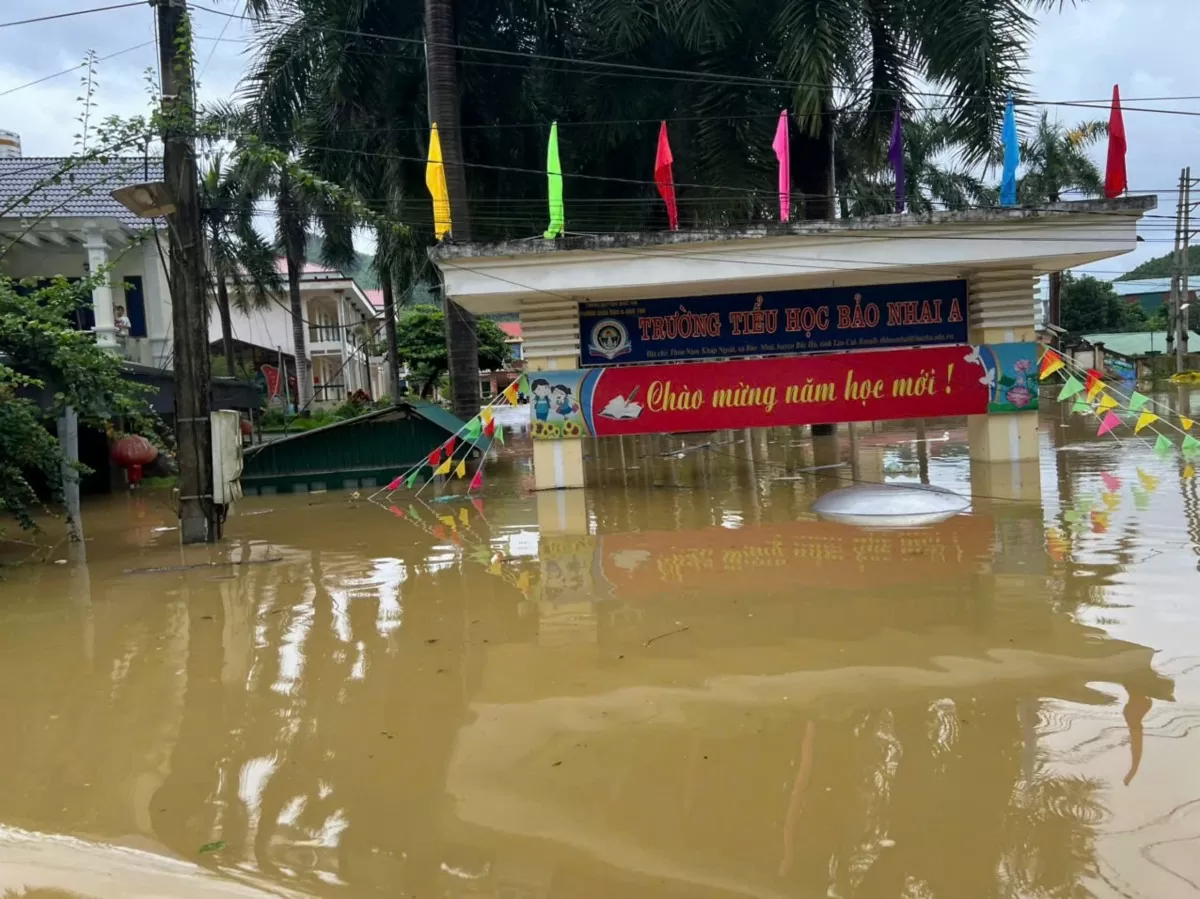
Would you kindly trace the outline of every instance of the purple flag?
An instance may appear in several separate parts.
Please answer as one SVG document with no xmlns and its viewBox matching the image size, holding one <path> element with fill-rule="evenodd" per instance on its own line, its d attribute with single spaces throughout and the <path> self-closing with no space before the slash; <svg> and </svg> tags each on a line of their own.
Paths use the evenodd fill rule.
<svg viewBox="0 0 1200 899">
<path fill-rule="evenodd" d="M 896 213 L 903 213 L 905 209 L 905 183 L 904 154 L 901 111 L 901 105 L 898 99 L 895 110 L 894 119 L 888 158 L 893 168 L 895 174 L 896 194 Z"/>
</svg>

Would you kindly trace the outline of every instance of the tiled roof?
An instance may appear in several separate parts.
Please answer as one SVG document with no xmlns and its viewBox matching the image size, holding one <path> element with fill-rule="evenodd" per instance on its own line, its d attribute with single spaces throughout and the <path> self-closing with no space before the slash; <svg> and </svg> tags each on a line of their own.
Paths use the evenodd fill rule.
<svg viewBox="0 0 1200 899">
<path fill-rule="evenodd" d="M 306 260 L 302 269 L 301 274 L 325 274 L 342 275 L 342 273 L 336 269 L 329 268 L 315 261 Z M 277 257 L 275 261 L 276 269 L 279 274 L 287 274 L 287 259 L 284 257 Z"/>
<path fill-rule="evenodd" d="M 1120 296 L 1134 296 L 1147 294 L 1168 293 L 1171 289 L 1171 278 L 1146 279 L 1139 279 L 1111 282 L 1115 292 Z"/>
<path fill-rule="evenodd" d="M 521 322 L 497 322 L 498 326 L 507 337 L 513 340 L 523 340 L 523 328 Z"/>
<path fill-rule="evenodd" d="M 370 304 L 377 309 L 382 309 L 384 305 L 383 289 L 371 289 L 362 291 Z"/>
<path fill-rule="evenodd" d="M 1081 335 L 1081 339 L 1089 344 L 1103 343 L 1107 349 L 1117 354 L 1132 357 L 1140 357 L 1154 352 L 1165 353 L 1167 345 L 1167 331 L 1155 332 L 1122 332 L 1087 334 Z M 1200 334 L 1191 330 L 1188 342 L 1200 341 Z"/>
<path fill-rule="evenodd" d="M 113 157 L 108 162 L 90 161 L 71 167 L 68 174 L 62 174 L 68 159 L 60 157 L 17 157 L 0 159 L 0 209 L 6 209 L 17 198 L 30 193 L 30 202 L 16 206 L 6 213 L 6 217 L 95 218 L 115 219 L 130 227 L 145 227 L 150 221 L 137 216 L 110 196 L 110 191 L 129 185 L 162 180 L 162 161 L 140 157 Z M 60 175 L 60 183 L 36 185 Z"/>
</svg>

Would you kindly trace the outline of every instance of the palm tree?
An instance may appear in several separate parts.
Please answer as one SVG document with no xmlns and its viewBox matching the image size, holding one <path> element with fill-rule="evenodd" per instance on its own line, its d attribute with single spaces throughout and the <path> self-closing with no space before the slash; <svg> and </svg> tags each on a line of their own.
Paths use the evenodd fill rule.
<svg viewBox="0 0 1200 899">
<path fill-rule="evenodd" d="M 214 296 L 221 322 L 223 349 L 228 375 L 236 374 L 231 317 L 230 288 L 233 287 L 233 304 L 243 312 L 267 307 L 271 302 L 271 292 L 280 289 L 280 280 L 276 269 L 274 248 L 255 230 L 253 223 L 255 196 L 249 189 L 241 173 L 228 166 L 223 153 L 217 152 L 200 180 L 200 195 L 202 226 L 205 231 L 209 281 L 215 288 Z"/>
<path fill-rule="evenodd" d="M 1068 131 L 1058 120 L 1051 121 L 1047 112 L 1043 110 L 1033 135 L 1021 142 L 1021 158 L 1026 170 L 1018 182 L 1018 198 L 1023 205 L 1042 205 L 1059 202 L 1063 193 L 1070 191 L 1096 197 L 1103 192 L 1104 178 L 1097 166 L 1087 154 L 1087 149 L 1108 133 L 1107 123 L 1102 121 L 1085 121 Z M 1061 302 L 1062 272 L 1052 272 L 1049 276 L 1049 323 L 1061 327 Z"/>
</svg>

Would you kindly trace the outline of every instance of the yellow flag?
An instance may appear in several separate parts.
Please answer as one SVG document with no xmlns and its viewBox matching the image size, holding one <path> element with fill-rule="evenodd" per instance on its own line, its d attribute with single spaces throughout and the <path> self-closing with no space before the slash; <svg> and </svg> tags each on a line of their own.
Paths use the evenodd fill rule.
<svg viewBox="0 0 1200 899">
<path fill-rule="evenodd" d="M 1111 510 L 1117 508 L 1121 502 L 1121 496 L 1117 493 L 1106 493 L 1101 494 L 1101 500 L 1106 507 Z"/>
<path fill-rule="evenodd" d="M 428 158 L 426 170 L 426 184 L 433 201 L 433 212 L 435 237 L 441 241 L 451 230 L 451 214 L 446 177 L 437 125 L 434 122 L 431 128 Z"/>
<path fill-rule="evenodd" d="M 493 418 L 493 413 L 490 407 L 484 406 L 480 412 L 480 416 L 484 423 L 490 422 Z"/>
<path fill-rule="evenodd" d="M 1180 419 L 1181 425 L 1184 431 L 1190 431 L 1194 423 L 1192 419 L 1185 417 L 1181 416 Z"/>
<path fill-rule="evenodd" d="M 1140 467 L 1137 471 L 1138 477 L 1144 489 L 1148 492 L 1154 492 L 1158 485 L 1158 478 L 1145 473 Z"/>
<path fill-rule="evenodd" d="M 1096 394 L 1103 392 L 1105 388 L 1104 382 L 1097 379 L 1088 389 L 1086 395 L 1089 402 L 1095 399 Z"/>
<path fill-rule="evenodd" d="M 1140 433 L 1141 430 L 1159 419 L 1159 416 L 1150 412 L 1142 412 L 1135 426 L 1135 434 Z"/>
<path fill-rule="evenodd" d="M 434 475 L 449 475 L 451 467 L 451 462 L 448 457 L 434 472 Z"/>
<path fill-rule="evenodd" d="M 460 510 L 459 518 L 464 526 L 469 526 L 469 516 L 466 508 L 465 507 Z"/>
<path fill-rule="evenodd" d="M 457 477 L 461 479 L 461 478 L 465 477 L 466 471 L 466 464 L 464 459 L 458 463 L 458 467 L 454 470 Z"/>
<path fill-rule="evenodd" d="M 456 529 L 456 524 L 455 519 L 451 516 L 438 516 L 439 520 L 443 524 L 452 529 Z"/>
<path fill-rule="evenodd" d="M 1183 477 L 1187 478 L 1191 478 L 1195 475 L 1195 470 L 1193 465 L 1189 463 L 1185 468 L 1183 473 Z"/>
<path fill-rule="evenodd" d="M 514 406 L 518 404 L 518 382 L 514 381 L 503 391 L 503 395 L 506 401 Z"/>
<path fill-rule="evenodd" d="M 1119 407 L 1119 403 L 1109 394 L 1105 393 L 1101 397 L 1098 404 L 1099 409 L 1106 410 Z"/>
</svg>

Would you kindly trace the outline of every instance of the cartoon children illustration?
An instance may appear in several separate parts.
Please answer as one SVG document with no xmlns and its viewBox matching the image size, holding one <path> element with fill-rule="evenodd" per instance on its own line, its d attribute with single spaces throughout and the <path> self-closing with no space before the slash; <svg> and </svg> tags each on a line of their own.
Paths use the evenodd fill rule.
<svg viewBox="0 0 1200 899">
<path fill-rule="evenodd" d="M 568 419 L 578 408 L 570 396 L 571 392 L 567 386 L 559 384 L 552 387 L 550 396 L 551 408 L 554 413 Z"/>
<path fill-rule="evenodd" d="M 546 379 L 538 378 L 532 382 L 531 388 L 535 419 L 542 422 L 547 421 L 551 410 L 551 386 Z"/>
</svg>

